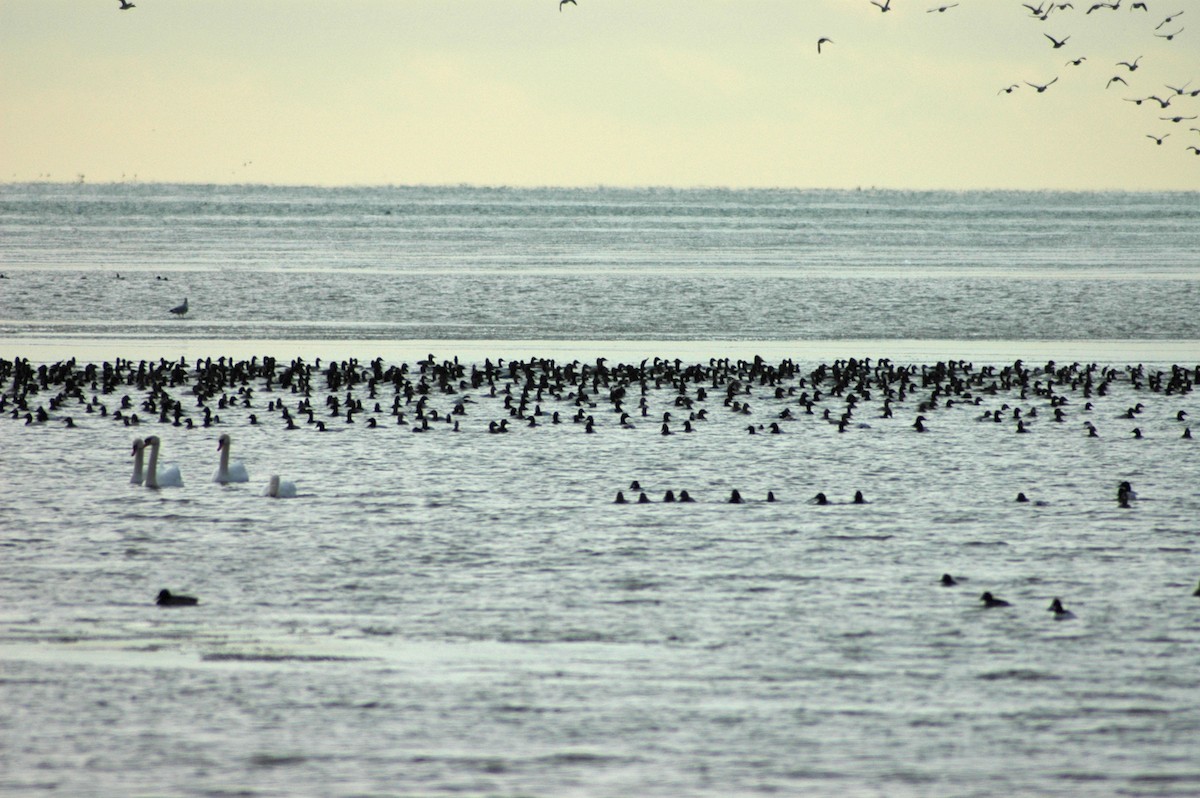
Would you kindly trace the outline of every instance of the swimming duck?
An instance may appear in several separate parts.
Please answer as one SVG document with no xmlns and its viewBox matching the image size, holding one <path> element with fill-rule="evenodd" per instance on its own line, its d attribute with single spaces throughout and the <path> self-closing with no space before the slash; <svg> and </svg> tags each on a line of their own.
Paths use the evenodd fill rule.
<svg viewBox="0 0 1200 798">
<path fill-rule="evenodd" d="M 198 604 L 198 599 L 190 596 L 172 594 L 168 589 L 162 589 L 158 594 L 156 600 L 156 604 L 160 606 L 192 606 Z"/>
<path fill-rule="evenodd" d="M 1010 606 L 1010 602 L 994 597 L 991 592 L 984 592 L 981 596 L 981 600 L 985 608 L 1005 607 Z"/>
<path fill-rule="evenodd" d="M 1074 613 L 1064 608 L 1059 598 L 1055 597 L 1047 611 L 1054 611 L 1054 620 L 1067 620 L 1076 618 Z"/>
</svg>

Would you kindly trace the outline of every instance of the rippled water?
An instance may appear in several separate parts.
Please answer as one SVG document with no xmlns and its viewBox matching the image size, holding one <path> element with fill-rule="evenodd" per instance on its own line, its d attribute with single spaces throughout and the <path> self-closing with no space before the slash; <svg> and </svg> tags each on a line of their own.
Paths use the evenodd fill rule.
<svg viewBox="0 0 1200 798">
<path fill-rule="evenodd" d="M 794 354 L 804 373 L 835 356 L 953 357 L 954 347 L 990 363 L 1111 360 L 1123 371 L 1107 397 L 1068 394 L 1067 421 L 1055 424 L 1046 398 L 1009 391 L 926 413 L 928 434 L 911 429 L 922 396 L 911 395 L 884 420 L 880 394 L 862 403 L 846 433 L 820 417 L 846 402 L 827 395 L 808 417 L 796 400 L 754 385 L 749 416 L 729 412 L 715 390 L 695 434 L 683 434 L 675 387 L 648 385 L 647 414 L 626 430 L 597 396 L 595 435 L 573 422 L 487 434 L 509 411 L 483 388 L 428 399 L 442 413 L 469 394 L 461 429 L 416 434 L 389 415 L 391 388 L 383 388 L 360 417 L 289 431 L 267 402 L 299 397 L 258 381 L 250 408 L 223 408 L 216 428 L 179 429 L 146 412 L 136 430 L 70 401 L 43 424 L 0 416 L 0 702 L 0 791 L 11 794 L 476 795 L 1193 795 L 1200 780 L 1195 692 L 1200 676 L 1197 450 L 1176 413 L 1200 414 L 1194 393 L 1166 395 L 1129 380 L 1121 356 L 1196 367 L 1197 204 L 1186 196 L 419 190 L 316 190 L 34 186 L 0 189 L 0 357 L 109 359 L 128 351 L 195 356 L 289 351 L 310 360 L 340 350 L 418 365 L 402 339 L 431 340 L 439 359 L 547 347 L 560 362 L 608 351 L 635 363 L 664 342 L 691 362 L 763 349 L 777 362 Z M 153 433 L 184 474 L 184 487 L 154 491 L 129 484 L 131 438 Z M 230 432 L 251 483 L 213 485 L 219 433 Z M 276 502 L 260 495 L 270 473 L 296 481 L 300 497 Z M 152 599 L 162 586 L 201 597 L 196 608 L 158 609 Z M 747 434 L 747 424 L 769 424 L 785 406 L 798 414 L 781 435 Z M 636 478 L 654 503 L 611 503 Z M 1027 435 L 1015 434 L 1012 408 L 1038 409 Z M 1079 617 L 1057 623 L 1046 609 L 1056 595 Z M 1140 494 L 1130 510 L 1113 500 L 1122 479 Z M 194 309 L 183 321 L 162 317 L 185 293 Z M 666 489 L 690 491 L 697 504 L 658 502 Z M 984 589 L 1012 601 L 1010 609 L 982 609 Z M 943 571 L 963 578 L 956 589 L 937 585 Z M 544 401 L 569 420 L 576 404 Z M 1001 424 L 977 418 L 1006 404 Z M 182 387 L 189 418 L 203 414 Z M 678 434 L 659 435 L 664 411 Z M 735 487 L 752 501 L 725 503 Z"/>
</svg>

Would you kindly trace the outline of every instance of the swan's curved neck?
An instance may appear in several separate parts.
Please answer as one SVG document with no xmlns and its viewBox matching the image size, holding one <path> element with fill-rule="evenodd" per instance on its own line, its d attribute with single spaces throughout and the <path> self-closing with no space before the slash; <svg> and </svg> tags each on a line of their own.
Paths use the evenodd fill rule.
<svg viewBox="0 0 1200 798">
<path fill-rule="evenodd" d="M 134 468 L 131 480 L 131 484 L 142 484 L 144 477 L 144 461 L 145 459 L 143 447 L 138 447 L 135 455 Z"/>
<path fill-rule="evenodd" d="M 230 445 L 227 440 L 221 447 L 221 451 L 218 472 L 219 478 L 228 478 L 230 455 Z"/>
<path fill-rule="evenodd" d="M 280 478 L 276 475 L 274 475 L 270 478 L 268 490 L 268 496 L 277 498 L 279 493 Z"/>
<path fill-rule="evenodd" d="M 156 470 L 159 450 L 159 445 L 158 441 L 153 441 L 150 445 L 150 452 L 145 481 L 146 487 L 156 488 L 158 487 Z"/>
</svg>

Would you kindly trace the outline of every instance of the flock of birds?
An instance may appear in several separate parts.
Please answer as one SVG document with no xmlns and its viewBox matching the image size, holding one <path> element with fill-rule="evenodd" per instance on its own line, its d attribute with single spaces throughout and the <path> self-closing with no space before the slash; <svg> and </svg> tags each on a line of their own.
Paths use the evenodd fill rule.
<svg viewBox="0 0 1200 798">
<path fill-rule="evenodd" d="M 1200 97 L 1200 88 L 1191 89 L 1192 78 L 1177 85 L 1152 86 L 1144 96 L 1121 99 L 1155 111 L 1158 121 L 1175 125 L 1197 120 L 1200 116 L 1200 108 L 1192 106 L 1180 111 L 1184 101 Z M 1077 10 L 1074 3 L 1041 0 L 1036 5 L 1021 1 L 1020 6 L 1027 11 L 1030 19 L 1042 22 L 1058 22 Z M 1151 0 L 1135 1 L 1124 7 L 1121 1 L 1081 3 L 1078 11 L 1085 15 L 1119 12 L 1124 8 L 1135 14 L 1149 16 L 1151 12 Z M 1168 13 L 1148 32 L 1150 37 L 1163 43 L 1172 43 L 1187 30 L 1179 18 L 1186 13 L 1186 9 Z M 1142 65 L 1143 54 L 1113 63 L 1112 71 L 1116 71 L 1103 84 L 1106 90 L 1118 84 L 1132 90 L 1130 81 Z M 1012 94 L 1024 85 L 1042 94 L 1059 81 L 1061 76 L 1057 75 L 1043 82 L 1025 80 L 1008 84 L 999 90 L 998 94 Z M 1066 49 L 1073 35 L 1042 33 L 1054 51 Z M 1184 148 L 1189 152 L 1200 157 L 1200 126 L 1188 128 L 1188 134 L 1196 134 Z M 939 15 L 960 7 L 960 1 L 923 8 L 924 13 Z M 884 14 L 895 11 L 891 0 L 866 0 Z M 1159 130 L 1145 135 L 1160 147 L 1173 133 Z M 1080 68 L 1089 57 L 1073 52 L 1064 67 Z M 831 37 L 821 35 L 816 42 L 817 55 L 823 54 L 825 46 L 836 43 Z M 119 10 L 128 10 L 137 7 L 128 0 L 119 0 Z M 578 6 L 576 0 L 558 0 L 559 12 L 567 5 Z"/>
<path fill-rule="evenodd" d="M 782 434 L 789 425 L 822 423 L 835 435 L 880 425 L 910 426 L 912 434 L 935 431 L 939 415 L 968 413 L 985 428 L 1008 425 L 1013 432 L 1029 434 L 1040 424 L 1077 424 L 1087 437 L 1098 437 L 1100 418 L 1135 426 L 1149 407 L 1186 403 L 1200 379 L 1200 365 L 1150 369 L 1140 365 L 1119 368 L 1080 363 L 978 367 L 964 360 L 905 366 L 886 359 L 840 360 L 805 369 L 793 361 L 711 359 L 707 364 L 657 358 L 629 364 L 531 359 L 465 364 L 430 356 L 413 364 L 386 365 L 383 360 L 330 362 L 278 361 L 274 358 L 129 361 L 80 364 L 75 359 L 37 366 L 26 359 L 0 360 L 0 419 L 46 429 L 78 429 L 74 414 L 86 415 L 91 425 L 118 424 L 136 429 L 148 424 L 185 435 L 187 430 L 273 423 L 281 430 L 326 431 L 332 423 L 382 430 L 386 423 L 413 433 L 497 434 L 547 426 L 587 434 L 630 434 L 641 425 L 660 435 L 698 433 L 710 425 L 746 424 L 746 432 Z M 160 435 L 150 434 L 134 439 L 132 483 L 156 490 L 183 485 L 179 466 L 160 466 Z M 223 430 L 217 438 L 218 464 L 212 480 L 220 484 L 249 482 L 246 465 L 231 460 L 232 437 Z M 296 497 L 296 486 L 273 474 L 263 494 L 274 498 Z M 1119 508 L 1132 508 L 1137 497 L 1128 481 L 1120 483 L 1115 497 Z M 1182 439 L 1191 439 L 1186 407 L 1172 411 Z M 618 492 L 616 503 L 647 504 L 651 501 L 635 480 L 636 502 Z M 666 493 L 661 501 L 688 503 L 696 500 L 686 490 Z M 1142 399 L 1113 415 L 1111 394 L 1124 406 L 1130 393 Z M 164 592 L 158 602 L 172 607 L 193 603 Z M 750 502 L 735 489 L 726 501 L 733 505 Z M 818 506 L 833 503 L 821 492 L 807 501 Z M 984 594 L 985 608 L 1007 605 Z M 867 504 L 863 492 L 857 490 L 850 504 Z M 947 574 L 942 583 L 950 587 L 959 581 Z M 911 425 L 897 414 L 916 414 Z M 1133 438 L 1144 438 L 1139 427 L 1133 426 Z M 1055 609 L 1057 619 L 1072 617 Z M 765 501 L 778 501 L 772 490 Z"/>
<path fill-rule="evenodd" d="M 1194 104 L 1181 111 L 1180 106 L 1200 95 L 1200 88 L 1191 89 L 1192 78 L 1174 85 L 1151 86 L 1145 96 L 1123 97 L 1125 101 L 1154 110 L 1159 122 L 1178 125 L 1200 119 L 1200 109 Z M 1020 4 L 1027 12 L 1030 19 L 1044 23 L 1065 21 L 1077 10 L 1073 2 L 1055 2 L 1051 0 L 1041 0 L 1036 5 L 1026 2 Z M 1145 40 L 1147 44 L 1156 39 L 1161 43 L 1171 43 L 1186 31 L 1179 18 L 1187 12 L 1185 8 L 1162 16 L 1152 29 L 1147 25 Z M 1133 76 L 1142 66 L 1143 54 L 1113 62 L 1112 68 L 1106 72 L 1105 91 L 1117 85 L 1132 89 Z M 1086 15 L 1120 12 L 1124 6 L 1134 15 L 1151 16 L 1150 0 L 1123 5 L 1121 0 L 1112 2 L 1092 2 L 1081 4 L 1078 11 Z M 1071 43 L 1072 34 L 1042 32 L 1042 36 L 1054 51 L 1070 49 L 1070 57 L 1062 66 L 1079 69 L 1088 59 L 1088 55 L 1076 52 L 1076 43 Z M 1041 95 L 1061 79 L 1056 75 L 1040 82 L 1024 80 L 1007 84 L 997 94 L 1012 94 L 1025 85 Z M 1197 134 L 1184 149 L 1200 157 L 1200 126 L 1189 128 L 1188 134 Z M 1157 131 L 1145 135 L 1160 147 L 1173 133 Z M 944 13 L 961 5 L 957 2 L 926 8 L 925 13 Z M 868 0 L 883 13 L 893 11 L 892 0 Z M 817 53 L 821 54 L 825 45 L 834 43 L 832 39 L 823 36 L 817 40 Z"/>
</svg>

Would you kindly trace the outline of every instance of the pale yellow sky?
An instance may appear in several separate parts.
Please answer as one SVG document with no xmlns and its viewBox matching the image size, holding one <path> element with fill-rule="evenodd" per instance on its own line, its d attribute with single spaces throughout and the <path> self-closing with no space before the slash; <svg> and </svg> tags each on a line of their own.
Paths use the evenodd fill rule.
<svg viewBox="0 0 1200 798">
<path fill-rule="evenodd" d="M 1039 22 L 1016 0 L 965 0 L 943 13 L 927 11 L 950 0 L 893 0 L 886 14 L 866 0 L 580 0 L 559 10 L 556 0 L 139 0 L 135 9 L 119 12 L 117 0 L 0 0 L 0 180 L 174 181 L 223 183 L 564 185 L 1098 189 L 1200 189 L 1200 157 L 1185 148 L 1200 145 L 1200 119 L 1169 122 L 1161 116 L 1200 116 L 1200 97 L 1173 95 L 1165 85 L 1200 89 L 1200 0 L 1147 0 L 1148 13 L 1128 7 L 1085 14 L 1089 0 Z M 1122 99 L 1174 96 L 1169 109 Z M 1059 80 L 1041 95 L 1023 82 L 1045 83 Z M 818 56 L 815 42 L 823 35 L 834 39 Z M 1115 65 L 1142 56 L 1136 72 Z M 1180 9 L 1186 13 L 1156 31 L 1155 26 Z M 1043 34 L 1071 40 L 1057 50 Z M 1130 84 L 1105 86 L 1117 74 Z M 1160 147 L 1147 136 L 1168 134 Z"/>
</svg>

